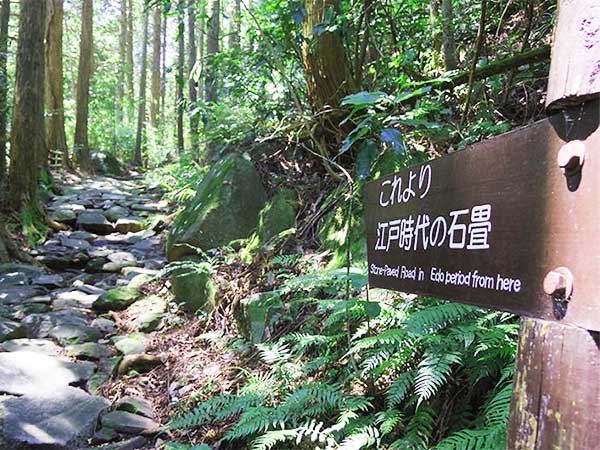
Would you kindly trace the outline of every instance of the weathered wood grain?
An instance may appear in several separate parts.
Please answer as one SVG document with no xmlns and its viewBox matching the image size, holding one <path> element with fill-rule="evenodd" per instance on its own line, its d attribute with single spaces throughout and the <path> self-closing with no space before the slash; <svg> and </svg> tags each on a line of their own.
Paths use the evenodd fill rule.
<svg viewBox="0 0 600 450">
<path fill-rule="evenodd" d="M 521 330 L 508 435 L 508 450 L 600 450 L 600 333 L 546 321 L 522 318 Z"/>
<path fill-rule="evenodd" d="M 577 105 L 585 101 L 600 97 L 600 2 L 596 0 L 558 0 L 558 16 L 554 34 L 548 90 L 546 104 L 548 110 L 557 110 L 569 105 Z"/>
</svg>

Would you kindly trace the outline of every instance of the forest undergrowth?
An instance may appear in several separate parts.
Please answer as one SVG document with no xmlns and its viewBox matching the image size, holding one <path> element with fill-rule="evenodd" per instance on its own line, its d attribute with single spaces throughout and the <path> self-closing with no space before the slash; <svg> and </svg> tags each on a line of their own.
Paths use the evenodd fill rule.
<svg viewBox="0 0 600 450">
<path fill-rule="evenodd" d="M 245 242 L 238 242 L 207 255 L 219 285 L 219 306 L 210 314 L 190 317 L 174 309 L 167 330 L 152 345 L 168 358 L 166 366 L 151 373 L 145 386 L 136 386 L 158 399 L 162 421 L 170 423 L 165 445 L 169 449 L 199 448 L 240 449 L 313 449 L 504 449 L 519 321 L 510 314 L 416 296 L 368 288 L 362 226 L 361 186 L 317 182 L 322 177 L 311 158 L 298 158 L 297 147 L 280 140 L 270 143 L 269 155 L 256 163 L 272 190 L 284 183 L 302 193 L 295 231 L 253 254 L 250 261 L 242 262 Z M 270 292 L 271 311 L 266 342 L 255 344 L 241 338 L 233 319 L 240 300 L 259 292 Z M 149 174 L 149 181 L 171 187 L 165 196 L 184 201 L 203 176 L 174 165 Z M 107 389 L 127 389 L 127 379 Z"/>
</svg>

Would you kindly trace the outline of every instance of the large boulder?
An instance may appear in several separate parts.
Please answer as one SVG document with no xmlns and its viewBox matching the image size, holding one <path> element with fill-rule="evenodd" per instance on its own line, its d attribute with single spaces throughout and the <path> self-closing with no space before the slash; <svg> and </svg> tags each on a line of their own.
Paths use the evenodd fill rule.
<svg viewBox="0 0 600 450">
<path fill-rule="evenodd" d="M 294 228 L 296 222 L 297 200 L 296 194 L 293 190 L 287 189 L 280 189 L 260 212 L 258 224 L 257 228 L 248 241 L 248 244 L 242 253 L 242 259 L 249 262 L 254 254 L 260 251 L 261 248 L 272 241 L 276 236 L 285 231 Z"/>
<path fill-rule="evenodd" d="M 236 306 L 233 316 L 239 332 L 245 338 L 255 344 L 263 342 L 270 337 L 271 329 L 279 316 L 284 312 L 285 308 L 278 295 L 272 292 L 254 294 L 240 301 Z"/>
<path fill-rule="evenodd" d="M 259 213 L 265 205 L 267 198 L 259 176 L 252 162 L 241 156 L 233 154 L 218 162 L 209 173 L 207 173 L 198 187 L 196 196 L 182 213 L 176 219 L 170 231 L 167 241 L 167 256 L 170 261 L 178 260 L 187 255 L 196 254 L 195 248 L 206 250 L 223 246 L 234 240 L 249 237 L 257 226 Z"/>
<path fill-rule="evenodd" d="M 213 279 L 213 270 L 211 266 L 208 262 L 198 262 L 189 259 L 173 270 L 171 280 L 173 293 L 178 303 L 180 303 L 189 311 L 194 313 L 200 310 L 208 312 L 214 308 L 217 289 L 216 284 Z"/>
<path fill-rule="evenodd" d="M 124 171 L 121 164 L 115 156 L 109 153 L 93 152 L 91 156 L 93 167 L 95 172 L 100 174 L 113 175 L 119 176 L 123 175 Z"/>
</svg>

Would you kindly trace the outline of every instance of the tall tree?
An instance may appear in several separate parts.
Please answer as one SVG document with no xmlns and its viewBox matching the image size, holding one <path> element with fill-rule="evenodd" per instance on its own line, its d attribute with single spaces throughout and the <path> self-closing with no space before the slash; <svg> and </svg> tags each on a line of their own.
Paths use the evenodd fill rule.
<svg viewBox="0 0 600 450">
<path fill-rule="evenodd" d="M 341 0 L 305 0 L 306 15 L 304 20 L 303 29 L 305 40 L 303 47 L 303 62 L 309 99 L 314 110 L 319 111 L 328 105 L 334 108 L 338 107 L 343 98 L 354 91 L 353 83 L 348 66 L 342 37 L 340 31 L 326 31 L 320 34 L 314 33 L 315 27 L 323 23 L 326 19 L 325 15 L 330 11 L 339 12 Z"/>
<path fill-rule="evenodd" d="M 205 101 L 209 104 L 216 102 L 218 100 L 216 75 L 214 70 L 212 61 L 215 55 L 219 52 L 220 22 L 220 0 L 212 0 L 211 15 L 208 23 L 208 27 L 206 51 L 206 65 L 205 88 Z"/>
<path fill-rule="evenodd" d="M 119 70 L 116 88 L 116 107 L 117 123 L 121 123 L 123 117 L 123 100 L 125 96 L 125 86 L 127 66 L 127 56 L 128 46 L 127 41 L 128 33 L 127 10 L 127 0 L 120 0 L 120 10 L 119 25 L 120 29 L 119 38 Z"/>
<path fill-rule="evenodd" d="M 189 106 L 190 110 L 196 108 L 197 98 L 197 85 L 195 78 L 194 70 L 196 70 L 197 54 L 195 30 L 196 26 L 196 17 L 197 11 L 195 5 L 195 0 L 190 0 L 188 12 L 188 84 Z M 199 123 L 198 114 L 190 114 L 190 138 L 192 154 L 197 155 L 198 153 L 198 129 Z"/>
<path fill-rule="evenodd" d="M 155 130 L 158 126 L 158 122 L 160 110 L 161 78 L 161 28 L 162 10 L 160 6 L 156 5 L 153 12 L 153 47 L 151 77 L 151 94 L 150 117 L 150 121 Z"/>
<path fill-rule="evenodd" d="M 65 167 L 70 167 L 70 162 L 65 132 L 64 111 L 63 66 L 63 25 L 64 9 L 63 0 L 47 0 L 46 44 L 45 55 L 46 72 L 45 76 L 46 82 L 46 105 L 48 110 L 47 129 L 47 147 L 49 151 L 60 151 L 62 156 L 62 162 Z"/>
<path fill-rule="evenodd" d="M 178 7 L 178 50 L 177 73 L 176 87 L 177 89 L 176 118 L 177 126 L 177 150 L 180 155 L 184 152 L 184 139 L 183 116 L 185 100 L 184 95 L 184 77 L 185 72 L 184 68 L 185 64 L 185 8 L 185 0 L 179 0 Z"/>
<path fill-rule="evenodd" d="M 79 164 L 84 171 L 92 171 L 92 166 L 88 138 L 89 100 L 89 94 L 90 82 L 93 70 L 93 0 L 82 0 L 82 10 L 81 31 L 80 52 L 78 69 L 77 88 L 76 122 L 75 131 L 75 148 Z"/>
<path fill-rule="evenodd" d="M 133 0 L 128 0 L 127 23 L 127 92 L 130 108 L 133 106 L 134 92 L 134 70 L 133 47 L 133 40 L 134 28 L 133 15 L 134 11 L 133 6 Z"/>
<path fill-rule="evenodd" d="M 229 49 L 240 49 L 241 19 L 241 0 L 233 0 L 231 7 L 232 7 L 231 24 L 231 28 L 229 36 L 229 40 L 228 45 Z"/>
<path fill-rule="evenodd" d="M 160 88 L 161 106 L 161 117 L 164 121 L 165 108 L 166 88 L 167 77 L 166 79 L 166 53 L 167 35 L 168 23 L 167 8 L 165 8 L 163 19 L 164 23 L 162 29 L 162 33 L 161 56 L 162 60 L 161 65 L 161 84 Z"/>
<path fill-rule="evenodd" d="M 456 53 L 456 47 L 454 35 L 454 17 L 452 0 L 441 0 L 442 30 L 442 49 L 445 67 L 446 70 L 454 70 L 458 68 L 458 63 Z"/>
<path fill-rule="evenodd" d="M 198 16 L 200 17 L 198 28 L 197 45 L 197 51 L 199 67 L 198 74 L 198 83 L 197 88 L 198 94 L 201 98 L 204 88 L 203 80 L 204 82 L 205 64 L 205 48 L 206 22 L 205 18 L 206 12 L 206 6 L 205 2 L 201 2 L 199 6 Z"/>
<path fill-rule="evenodd" d="M 6 154 L 7 132 L 8 110 L 8 79 L 7 70 L 8 48 L 8 27 L 10 16 L 10 0 L 2 0 L 0 11 L 0 187 L 6 177 Z"/>
<path fill-rule="evenodd" d="M 16 59 L 16 76 L 13 114 L 11 131 L 10 166 L 8 200 L 9 206 L 17 210 L 29 205 L 36 205 L 39 173 L 42 157 L 46 152 L 44 111 L 45 85 L 45 74 L 44 40 L 46 21 L 46 2 L 37 0 L 20 0 L 19 35 Z"/>
<path fill-rule="evenodd" d="M 142 53 L 141 57 L 140 80 L 139 91 L 138 108 L 137 129 L 136 136 L 135 157 L 134 161 L 136 166 L 142 166 L 143 164 L 142 156 L 143 136 L 145 122 L 146 90 L 147 66 L 147 48 L 149 21 L 149 10 L 147 0 L 145 3 L 143 17 L 143 26 Z"/>
</svg>

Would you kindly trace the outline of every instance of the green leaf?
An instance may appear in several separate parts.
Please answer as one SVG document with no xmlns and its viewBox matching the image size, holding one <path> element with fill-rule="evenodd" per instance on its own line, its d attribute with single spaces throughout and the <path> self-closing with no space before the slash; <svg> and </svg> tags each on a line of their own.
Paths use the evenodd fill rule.
<svg viewBox="0 0 600 450">
<path fill-rule="evenodd" d="M 341 155 L 347 151 L 359 140 L 367 134 L 370 130 L 370 118 L 367 118 L 357 125 L 354 130 L 352 130 L 344 140 L 337 156 Z"/>
<path fill-rule="evenodd" d="M 406 149 L 402 138 L 402 134 L 397 130 L 392 128 L 388 128 L 381 131 L 381 139 L 386 143 L 391 145 L 395 154 L 399 156 L 400 155 L 406 155 Z"/>
<path fill-rule="evenodd" d="M 357 157 L 357 171 L 359 179 L 363 180 L 369 177 L 371 171 L 371 167 L 372 163 L 376 160 L 378 153 L 378 148 L 376 144 L 371 140 L 365 140 L 361 145 Z"/>
<path fill-rule="evenodd" d="M 347 96 L 343 99 L 341 105 L 344 106 L 350 105 L 364 108 L 375 104 L 381 100 L 388 97 L 384 92 L 370 92 L 365 91 Z"/>
<path fill-rule="evenodd" d="M 378 317 L 380 314 L 382 310 L 380 305 L 376 302 L 365 302 L 364 305 L 365 312 L 369 318 L 373 319 Z"/>
</svg>

